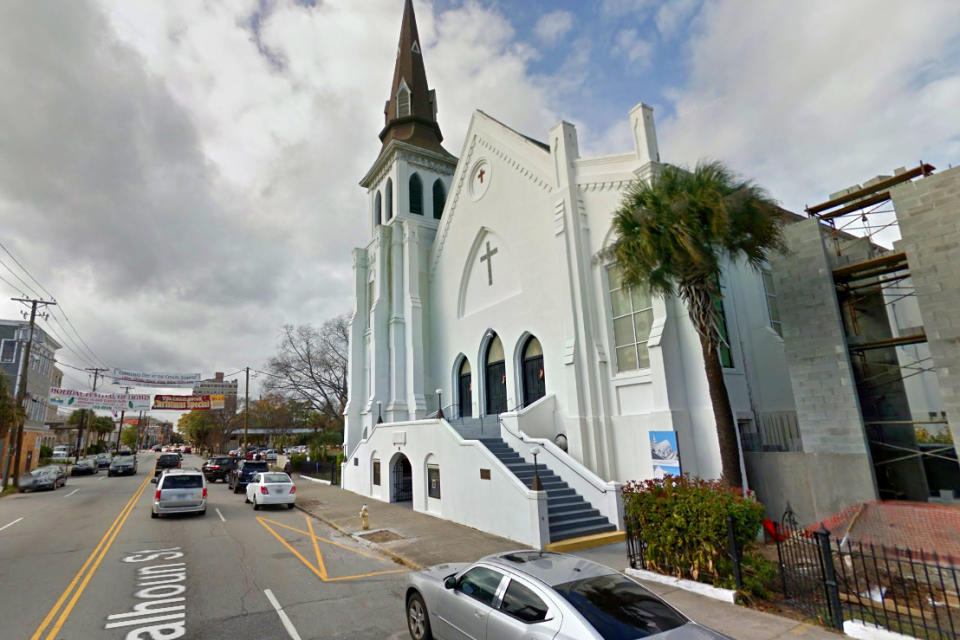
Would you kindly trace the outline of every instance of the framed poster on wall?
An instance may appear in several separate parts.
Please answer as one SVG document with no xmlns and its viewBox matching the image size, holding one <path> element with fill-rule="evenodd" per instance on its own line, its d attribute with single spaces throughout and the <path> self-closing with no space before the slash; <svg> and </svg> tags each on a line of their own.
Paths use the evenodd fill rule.
<svg viewBox="0 0 960 640">
<path fill-rule="evenodd" d="M 650 449 L 654 479 L 661 479 L 669 475 L 678 476 L 682 475 L 679 451 L 677 444 L 676 432 L 671 430 L 650 431 Z"/>
</svg>

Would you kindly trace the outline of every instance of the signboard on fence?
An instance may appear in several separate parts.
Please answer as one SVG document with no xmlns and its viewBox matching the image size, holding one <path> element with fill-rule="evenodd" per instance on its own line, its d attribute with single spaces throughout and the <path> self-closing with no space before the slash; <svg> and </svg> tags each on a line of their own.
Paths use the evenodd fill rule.
<svg viewBox="0 0 960 640">
<path fill-rule="evenodd" d="M 653 475 L 655 479 L 661 479 L 668 475 L 681 476 L 680 458 L 677 443 L 677 436 L 675 431 L 650 431 L 650 449 L 653 466 Z"/>
<path fill-rule="evenodd" d="M 151 406 L 151 396 L 147 394 L 136 394 L 85 392 L 76 390 L 51 387 L 49 393 L 49 404 L 68 409 L 83 409 L 104 410 L 118 412 L 124 410 L 130 411 L 149 410 Z"/>
<path fill-rule="evenodd" d="M 155 395 L 152 409 L 157 410 L 179 410 L 183 411 L 202 410 L 215 410 L 224 409 L 225 405 L 225 395 Z"/>
<path fill-rule="evenodd" d="M 176 387 L 187 386 L 191 387 L 201 381 L 201 373 L 181 374 L 153 373 L 114 368 L 112 372 L 112 377 L 115 383 L 125 383 L 136 386 Z"/>
</svg>

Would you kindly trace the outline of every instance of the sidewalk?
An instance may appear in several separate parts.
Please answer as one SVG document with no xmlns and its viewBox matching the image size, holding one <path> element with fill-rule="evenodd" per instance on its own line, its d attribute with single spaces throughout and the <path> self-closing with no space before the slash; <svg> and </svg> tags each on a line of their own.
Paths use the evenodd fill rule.
<svg viewBox="0 0 960 640">
<path fill-rule="evenodd" d="M 432 516 L 416 512 L 409 507 L 386 503 L 303 478 L 297 478 L 297 507 L 339 530 L 352 535 L 369 534 L 363 538 L 388 555 L 413 568 L 418 568 L 446 562 L 470 562 L 489 554 L 526 547 L 522 544 Z M 643 581 L 645 586 L 695 620 L 740 640 L 772 640 L 782 638 L 809 640 L 836 640 L 838 635 L 819 627 L 759 611 L 722 602 L 670 586 Z M 580 551 L 574 554 L 622 571 L 627 564 L 625 542 L 604 547 Z M 370 532 L 361 531 L 359 512 L 363 503 L 368 505 Z"/>
</svg>

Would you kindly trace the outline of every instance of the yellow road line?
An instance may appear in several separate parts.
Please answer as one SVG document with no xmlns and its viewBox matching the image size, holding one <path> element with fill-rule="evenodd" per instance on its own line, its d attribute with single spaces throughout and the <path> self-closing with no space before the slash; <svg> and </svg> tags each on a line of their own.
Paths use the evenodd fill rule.
<svg viewBox="0 0 960 640">
<path fill-rule="evenodd" d="M 306 534 L 311 535 L 310 531 L 304 531 L 293 528 L 262 517 L 256 517 L 257 521 L 263 526 L 308 568 L 324 582 L 332 582 L 350 580 L 409 571 L 406 569 L 393 569 L 331 578 L 327 576 L 319 549 L 316 544 L 316 540 L 322 540 L 343 548 L 363 556 L 374 557 L 341 544 L 334 543 L 314 534 L 313 539 L 314 548 L 318 558 L 318 564 L 323 570 L 312 564 L 298 551 L 270 526 L 268 522 L 279 526 Z M 308 526 L 312 531 L 312 525 L 308 519 Z"/>
<path fill-rule="evenodd" d="M 319 548 L 316 536 L 313 529 L 311 519 L 309 516 L 305 516 L 308 527 L 315 552 L 317 560 L 317 565 L 325 580 L 327 576 L 326 569 Z"/>
<path fill-rule="evenodd" d="M 101 539 L 98 544 L 77 573 L 54 605 L 45 617 L 38 628 L 31 637 L 31 640 L 38 640 L 45 629 L 56 615 L 63 603 L 69 596 L 72 591 L 100 550 L 109 536 L 130 506 L 137 500 L 142 493 L 142 489 L 146 484 L 149 479 L 149 475 L 140 487 L 135 491 L 133 496 L 128 501 Z"/>
<path fill-rule="evenodd" d="M 353 548 L 347 545 L 330 540 L 320 536 L 314 536 L 319 540 L 327 543 L 366 557 L 386 562 L 390 561 L 380 556 L 364 552 Z M 312 534 L 308 531 L 300 529 L 265 518 L 259 518 L 265 521 L 289 530 L 307 535 L 311 535 Z"/>
<path fill-rule="evenodd" d="M 149 475 L 140 486 L 135 495 L 126 508 L 126 512 L 104 547 L 66 606 L 45 640 L 55 640 L 60 630 L 66 621 L 83 592 L 119 533 L 136 504 L 137 500 L 142 496 L 150 479 Z"/>
</svg>

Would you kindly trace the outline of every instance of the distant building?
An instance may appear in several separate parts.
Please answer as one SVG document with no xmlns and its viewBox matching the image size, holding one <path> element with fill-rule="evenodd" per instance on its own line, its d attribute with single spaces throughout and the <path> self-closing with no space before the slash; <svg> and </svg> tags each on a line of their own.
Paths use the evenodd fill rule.
<svg viewBox="0 0 960 640">
<path fill-rule="evenodd" d="M 27 371 L 27 394 L 25 402 L 26 417 L 21 458 L 21 473 L 36 467 L 42 445 L 51 446 L 55 443 L 55 436 L 46 425 L 49 418 L 56 418 L 56 410 L 51 414 L 48 400 L 50 387 L 58 385 L 62 379 L 62 373 L 54 365 L 56 352 L 62 346 L 42 329 L 35 326 L 31 349 L 30 362 Z M 0 320 L 0 366 L 6 379 L 9 393 L 16 396 L 23 371 L 22 361 L 29 336 L 29 323 L 21 320 Z"/>
<path fill-rule="evenodd" d="M 237 409 L 238 380 L 225 381 L 223 372 L 216 372 L 214 378 L 201 381 L 194 385 L 193 390 L 193 395 L 225 395 L 225 401 L 224 411 L 231 413 L 236 413 Z"/>
</svg>

